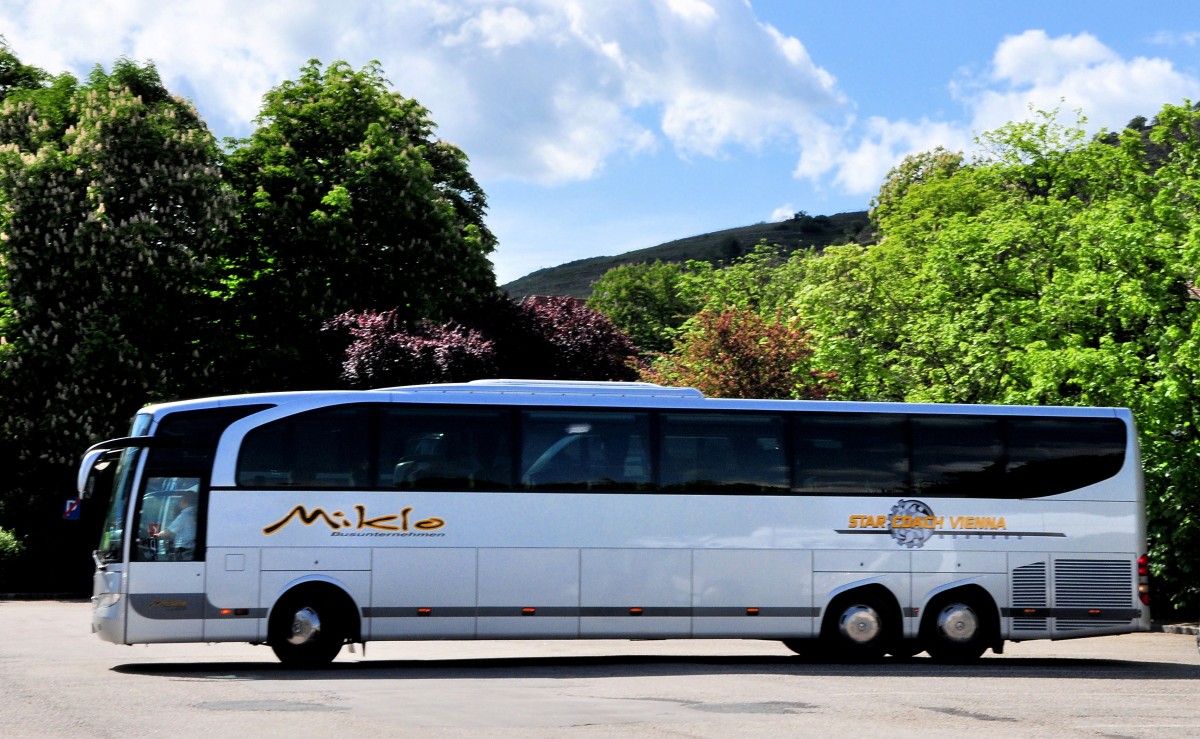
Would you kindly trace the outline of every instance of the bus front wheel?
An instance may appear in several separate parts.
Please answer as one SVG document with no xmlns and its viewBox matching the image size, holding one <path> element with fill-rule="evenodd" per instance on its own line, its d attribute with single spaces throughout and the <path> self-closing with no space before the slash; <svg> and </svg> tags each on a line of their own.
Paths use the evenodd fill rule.
<svg viewBox="0 0 1200 739">
<path fill-rule="evenodd" d="M 820 648 L 826 657 L 858 662 L 879 660 L 887 653 L 894 638 L 893 630 L 898 626 L 892 619 L 892 610 L 886 600 L 876 593 L 868 591 L 839 597 L 831 606 L 823 624 L 820 640 Z"/>
<path fill-rule="evenodd" d="M 288 594 L 278 602 L 272 612 L 268 629 L 268 642 L 278 659 L 286 666 L 309 668 L 324 666 L 331 662 L 340 651 L 348 636 L 340 608 L 334 600 L 318 592 L 310 591 L 301 591 Z"/>
</svg>

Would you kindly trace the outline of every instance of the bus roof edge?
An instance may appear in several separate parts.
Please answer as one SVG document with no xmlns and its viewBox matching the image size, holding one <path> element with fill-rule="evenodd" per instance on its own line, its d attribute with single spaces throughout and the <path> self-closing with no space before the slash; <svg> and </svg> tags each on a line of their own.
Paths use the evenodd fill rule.
<svg viewBox="0 0 1200 739">
<path fill-rule="evenodd" d="M 490 394 L 602 395 L 624 395 L 687 398 L 704 398 L 703 393 L 693 388 L 670 387 L 644 382 L 580 381 L 504 379 L 488 379 L 459 383 L 403 386 L 378 389 L 390 392 L 428 392 Z"/>
</svg>

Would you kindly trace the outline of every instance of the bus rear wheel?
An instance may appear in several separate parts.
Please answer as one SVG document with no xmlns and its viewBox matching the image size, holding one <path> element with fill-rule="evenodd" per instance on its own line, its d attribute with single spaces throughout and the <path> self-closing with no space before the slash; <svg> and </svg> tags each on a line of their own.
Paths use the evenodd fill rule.
<svg viewBox="0 0 1200 739">
<path fill-rule="evenodd" d="M 289 667 L 312 668 L 328 665 L 340 651 L 348 636 L 343 615 L 337 603 L 319 593 L 302 591 L 289 593 L 277 603 L 272 612 L 268 628 L 268 642 L 280 662 Z"/>
<path fill-rule="evenodd" d="M 985 599 L 970 593 L 957 594 L 952 593 L 937 599 L 927 609 L 921 631 L 923 647 L 935 661 L 956 664 L 968 663 L 977 660 L 994 641 L 996 628 Z"/>
</svg>

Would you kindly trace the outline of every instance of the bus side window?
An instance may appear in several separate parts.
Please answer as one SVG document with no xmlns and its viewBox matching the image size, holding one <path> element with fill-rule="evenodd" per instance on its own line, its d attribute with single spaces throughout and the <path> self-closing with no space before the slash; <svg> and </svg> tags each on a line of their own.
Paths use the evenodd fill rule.
<svg viewBox="0 0 1200 739">
<path fill-rule="evenodd" d="M 474 439 L 470 434 L 447 433 L 438 435 L 430 451 L 416 454 L 398 463 L 393 471 L 393 483 L 405 489 L 435 490 L 474 489 L 476 480 L 479 476 L 480 466 L 474 451 Z"/>
<path fill-rule="evenodd" d="M 661 484 L 664 489 L 681 492 L 736 493 L 785 493 L 790 485 L 784 442 L 785 420 L 780 416 L 750 413 L 664 413 L 661 417 L 661 445 L 662 455 Z"/>
<path fill-rule="evenodd" d="M 386 489 L 427 490 L 499 491 L 512 489 L 511 416 L 507 410 L 482 408 L 432 408 L 421 406 L 384 408 L 381 417 L 379 443 L 376 453 L 378 476 L 374 487 Z"/>
<path fill-rule="evenodd" d="M 905 420 L 902 416 L 881 414 L 806 413 L 797 416 L 794 428 L 794 491 L 799 493 L 828 494 L 907 495 L 909 461 L 905 433 Z"/>
<path fill-rule="evenodd" d="M 912 442 L 912 483 L 914 494 L 971 497 L 994 497 L 1000 493 L 1004 468 L 1004 454 L 999 419 L 979 416 L 914 416 L 909 419 Z"/>
<path fill-rule="evenodd" d="M 595 492 L 644 490 L 650 488 L 651 480 L 647 442 L 650 416 L 645 412 L 589 411 L 527 411 L 522 414 L 523 437 L 521 485 L 528 490 L 586 490 Z"/>
<path fill-rule="evenodd" d="M 367 487 L 366 475 L 370 466 L 368 437 L 371 408 L 366 403 L 332 406 L 285 417 L 249 431 L 246 435 L 238 459 L 237 482 L 242 487 L 295 487 L 321 489 L 358 489 Z"/>
<path fill-rule="evenodd" d="M 1007 418 L 1008 447 L 1005 492 L 1011 497 L 1031 497 L 1061 493 L 1091 485 L 1117 474 L 1124 464 L 1126 428 L 1119 419 L 1093 418 Z"/>
<path fill-rule="evenodd" d="M 669 435 L 663 439 L 663 487 L 700 491 L 704 489 L 727 485 L 734 474 L 736 466 L 732 443 L 727 438 L 695 436 Z"/>
</svg>

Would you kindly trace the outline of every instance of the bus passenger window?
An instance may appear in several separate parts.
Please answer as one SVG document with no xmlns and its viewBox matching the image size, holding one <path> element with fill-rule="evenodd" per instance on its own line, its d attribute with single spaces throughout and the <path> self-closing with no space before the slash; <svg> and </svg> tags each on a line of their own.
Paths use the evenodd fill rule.
<svg viewBox="0 0 1200 739">
<path fill-rule="evenodd" d="M 1003 448 L 1000 435 L 1000 421 L 995 418 L 972 416 L 957 417 L 945 416 L 914 416 L 910 418 L 912 445 L 912 481 L 914 494 L 971 497 L 992 497 L 998 494 L 1003 474 Z"/>
<path fill-rule="evenodd" d="M 1008 418 L 1008 457 L 1004 491 L 1008 497 L 1035 497 L 1072 491 L 1117 475 L 1124 463 L 1126 436 L 1126 427 L 1119 419 L 1101 418 Z"/>
<path fill-rule="evenodd" d="M 662 459 L 661 482 L 663 488 L 669 491 L 707 493 L 784 492 L 788 490 L 788 472 L 784 442 L 784 422 L 782 417 L 754 414 L 662 414 Z"/>
<path fill-rule="evenodd" d="M 357 404 L 335 406 L 289 416 L 251 430 L 245 436 L 237 463 L 237 483 L 243 487 L 283 487 L 325 489 L 355 489 L 367 487 L 366 477 L 369 466 L 369 445 L 368 441 L 370 406 Z"/>
<path fill-rule="evenodd" d="M 904 417 L 882 414 L 805 413 L 797 415 L 794 433 L 794 492 L 811 494 L 906 495 L 908 480 L 908 453 L 905 441 L 905 422 Z"/>
<path fill-rule="evenodd" d="M 647 446 L 649 418 L 647 413 L 588 411 L 527 411 L 522 414 L 523 447 L 521 457 L 522 487 L 529 490 L 635 491 L 649 489 L 651 478 Z"/>
<path fill-rule="evenodd" d="M 511 416 L 507 410 L 410 407 L 385 408 L 381 416 L 376 487 L 416 490 L 504 491 L 512 488 Z"/>
</svg>

